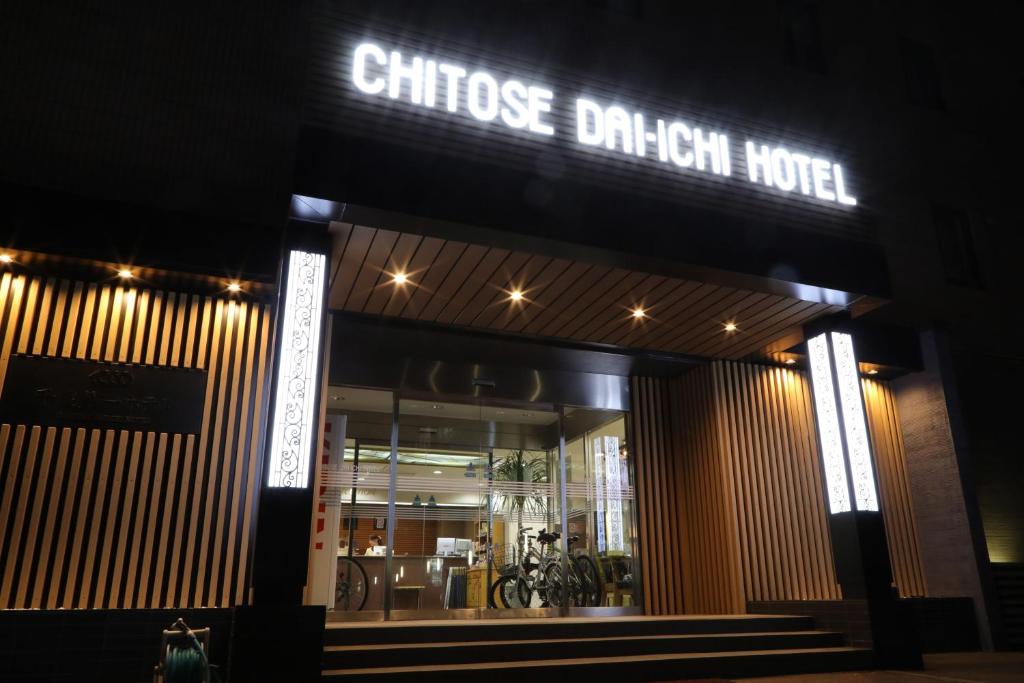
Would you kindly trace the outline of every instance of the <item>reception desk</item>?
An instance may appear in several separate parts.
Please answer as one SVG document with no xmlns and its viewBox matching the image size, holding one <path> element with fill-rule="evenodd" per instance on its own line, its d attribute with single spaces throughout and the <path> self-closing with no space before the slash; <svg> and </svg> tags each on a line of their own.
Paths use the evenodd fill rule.
<svg viewBox="0 0 1024 683">
<path fill-rule="evenodd" d="M 419 609 L 432 610 L 443 609 L 446 583 L 451 568 L 467 568 L 467 558 L 458 556 L 417 555 L 400 555 L 392 558 L 393 609 Z M 382 610 L 384 606 L 385 570 L 386 558 L 382 556 L 354 556 L 366 572 L 369 590 L 363 611 Z"/>
</svg>

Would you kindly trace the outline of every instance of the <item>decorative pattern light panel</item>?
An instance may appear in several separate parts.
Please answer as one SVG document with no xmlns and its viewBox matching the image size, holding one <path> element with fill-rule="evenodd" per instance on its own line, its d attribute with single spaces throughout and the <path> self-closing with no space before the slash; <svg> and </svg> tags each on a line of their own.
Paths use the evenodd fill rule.
<svg viewBox="0 0 1024 683">
<path fill-rule="evenodd" d="M 846 512 L 852 510 L 843 453 L 843 449 L 833 383 L 827 338 L 825 334 L 821 334 L 807 341 L 811 368 L 812 385 L 827 488 L 831 513 Z"/>
<path fill-rule="evenodd" d="M 621 473 L 622 461 L 620 457 L 620 445 L 618 436 L 604 436 L 605 452 L 605 480 L 607 503 L 607 551 L 611 554 L 620 554 L 624 552 L 622 499 L 622 480 Z"/>
<path fill-rule="evenodd" d="M 319 386 L 316 375 L 320 351 L 324 290 L 325 255 L 295 250 L 290 252 L 284 305 L 273 412 L 271 416 L 272 436 L 270 444 L 267 486 L 272 487 L 304 488 L 308 486 L 308 469 L 313 443 L 316 417 L 314 413 L 315 399 Z"/>
<path fill-rule="evenodd" d="M 862 400 L 857 363 L 855 357 L 851 334 L 832 331 L 831 337 L 843 417 L 850 468 L 852 479 L 855 503 L 858 510 L 878 511 L 878 503 L 865 415 Z"/>
</svg>

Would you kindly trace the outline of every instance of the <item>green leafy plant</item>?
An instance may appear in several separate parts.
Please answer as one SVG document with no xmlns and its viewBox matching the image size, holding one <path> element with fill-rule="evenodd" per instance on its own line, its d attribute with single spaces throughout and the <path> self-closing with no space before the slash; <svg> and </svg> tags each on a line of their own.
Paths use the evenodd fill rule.
<svg viewBox="0 0 1024 683">
<path fill-rule="evenodd" d="M 511 450 L 508 454 L 493 466 L 492 473 L 493 480 L 541 485 L 548 484 L 548 470 L 546 457 L 540 456 L 529 459 L 523 450 Z M 548 507 L 548 500 L 546 495 L 524 495 L 500 494 L 496 506 L 510 516 L 515 515 L 520 529 L 523 527 L 524 516 L 542 517 L 547 515 Z"/>
</svg>

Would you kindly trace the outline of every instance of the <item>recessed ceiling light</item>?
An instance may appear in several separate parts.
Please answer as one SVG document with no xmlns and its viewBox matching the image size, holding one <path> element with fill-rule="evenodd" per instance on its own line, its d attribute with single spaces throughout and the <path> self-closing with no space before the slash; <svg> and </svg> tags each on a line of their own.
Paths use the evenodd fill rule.
<svg viewBox="0 0 1024 683">
<path fill-rule="evenodd" d="M 792 358 L 789 358 L 784 361 L 786 365 L 792 365 L 796 364 L 796 360 Z"/>
<path fill-rule="evenodd" d="M 0 263 L 9 264 L 13 262 L 13 257 L 9 254 L 3 253 L 5 254 L 0 254 Z"/>
<path fill-rule="evenodd" d="M 517 289 L 518 290 L 513 290 L 510 294 L 510 300 L 514 302 L 522 301 L 523 295 L 522 291 Z"/>
<path fill-rule="evenodd" d="M 646 317 L 646 311 L 641 307 L 637 307 L 632 310 L 632 317 L 636 319 L 641 319 Z"/>
<path fill-rule="evenodd" d="M 393 283 L 400 285 L 405 284 L 408 280 L 408 276 L 402 272 L 398 272 L 393 275 Z"/>
<path fill-rule="evenodd" d="M 876 375 L 878 374 L 878 370 L 874 368 L 867 370 L 867 374 L 872 375 Z"/>
<path fill-rule="evenodd" d="M 440 475 L 444 473 L 440 470 L 435 470 L 434 469 L 433 474 L 438 475 Z"/>
<path fill-rule="evenodd" d="M 724 330 L 727 332 L 732 332 L 737 331 L 738 327 L 734 321 L 729 321 L 724 324 Z"/>
<path fill-rule="evenodd" d="M 228 283 L 227 290 L 232 293 L 236 293 L 240 292 L 242 288 L 240 284 L 236 282 Z"/>
<path fill-rule="evenodd" d="M 131 279 L 134 275 L 133 271 L 129 269 L 125 268 L 120 270 L 119 270 L 117 274 L 119 278 L 126 279 Z"/>
</svg>

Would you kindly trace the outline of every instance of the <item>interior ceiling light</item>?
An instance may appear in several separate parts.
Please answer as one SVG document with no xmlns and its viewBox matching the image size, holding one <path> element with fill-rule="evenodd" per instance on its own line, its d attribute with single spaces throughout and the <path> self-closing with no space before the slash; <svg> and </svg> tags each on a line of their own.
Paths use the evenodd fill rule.
<svg viewBox="0 0 1024 683">
<path fill-rule="evenodd" d="M 724 331 L 729 332 L 735 332 L 738 328 L 737 324 L 733 321 L 729 321 L 724 324 Z"/>
<path fill-rule="evenodd" d="M 0 255 L 0 263 L 9 264 L 13 262 L 13 257 L 9 254 L 5 253 Z"/>
<path fill-rule="evenodd" d="M 227 290 L 232 293 L 237 293 L 241 291 L 241 285 L 236 282 L 228 283 Z"/>
<path fill-rule="evenodd" d="M 641 307 L 637 307 L 632 310 L 632 317 L 636 319 L 642 319 L 647 316 L 645 310 Z"/>
<path fill-rule="evenodd" d="M 792 358 L 789 358 L 784 361 L 786 365 L 792 365 L 796 364 L 796 360 Z"/>
<path fill-rule="evenodd" d="M 513 290 L 510 294 L 510 300 L 514 302 L 518 302 L 523 299 L 523 295 L 522 291 L 517 289 L 518 290 Z"/>
<path fill-rule="evenodd" d="M 867 370 L 867 374 L 872 375 L 876 375 L 878 374 L 878 370 L 874 368 Z"/>
<path fill-rule="evenodd" d="M 398 285 L 402 285 L 408 282 L 408 276 L 403 272 L 398 272 L 393 275 L 393 282 Z"/>
<path fill-rule="evenodd" d="M 125 268 L 119 270 L 117 274 L 119 278 L 126 279 L 131 279 L 134 275 L 132 270 Z"/>
</svg>

